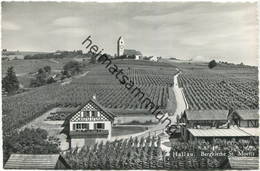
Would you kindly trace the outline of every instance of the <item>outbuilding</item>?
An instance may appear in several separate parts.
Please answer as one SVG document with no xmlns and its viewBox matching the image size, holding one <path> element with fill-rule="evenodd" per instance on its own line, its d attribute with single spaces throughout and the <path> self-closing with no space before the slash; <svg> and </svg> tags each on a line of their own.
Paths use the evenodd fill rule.
<svg viewBox="0 0 260 171">
<path fill-rule="evenodd" d="M 59 154 L 11 154 L 11 155 L 6 163 L 4 167 L 6 169 L 40 169 L 44 170 L 51 169 L 71 169 L 70 165 L 66 162 L 64 158 Z"/>
</svg>

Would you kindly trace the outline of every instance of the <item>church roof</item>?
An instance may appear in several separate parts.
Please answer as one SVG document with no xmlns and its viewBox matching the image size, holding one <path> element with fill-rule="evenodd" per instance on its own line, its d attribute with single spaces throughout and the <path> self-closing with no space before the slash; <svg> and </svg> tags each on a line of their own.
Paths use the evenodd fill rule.
<svg viewBox="0 0 260 171">
<path fill-rule="evenodd" d="M 124 51 L 124 55 L 130 55 L 128 56 L 137 55 L 141 55 L 143 54 L 139 51 L 132 49 L 125 49 Z"/>
</svg>

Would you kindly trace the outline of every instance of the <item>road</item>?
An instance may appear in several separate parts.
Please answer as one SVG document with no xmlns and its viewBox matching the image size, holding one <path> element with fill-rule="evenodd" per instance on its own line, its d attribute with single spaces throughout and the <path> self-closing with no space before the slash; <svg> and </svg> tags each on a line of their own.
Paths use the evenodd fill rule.
<svg viewBox="0 0 260 171">
<path fill-rule="evenodd" d="M 167 122 L 162 124 L 160 123 L 157 125 L 146 131 L 139 133 L 128 135 L 116 137 L 113 137 L 112 140 L 119 139 L 123 139 L 131 137 L 129 136 L 135 137 L 142 138 L 140 137 L 145 137 L 149 135 L 156 135 L 160 134 L 162 145 L 161 143 L 161 148 L 167 152 L 168 153 L 169 153 L 171 148 L 163 144 L 164 143 L 168 142 L 169 144 L 169 137 L 164 131 L 165 128 L 167 123 Z M 172 88 L 173 91 L 175 95 L 176 101 L 176 108 L 175 113 L 171 116 L 166 115 L 171 119 L 172 123 L 176 123 L 177 120 L 176 119 L 178 115 L 180 116 L 183 112 L 184 110 L 188 108 L 188 105 L 183 92 L 183 88 L 180 88 L 178 84 L 178 76 L 182 73 L 180 72 L 174 76 L 174 85 Z"/>
<path fill-rule="evenodd" d="M 178 84 L 178 76 L 182 73 L 180 72 L 174 76 L 174 83 L 173 90 L 175 95 L 176 101 L 176 108 L 175 112 L 173 116 L 170 116 L 171 119 L 173 123 L 176 123 L 177 120 L 176 119 L 178 115 L 180 116 L 185 109 L 188 109 L 188 105 L 183 92 L 183 88 L 180 88 Z"/>
</svg>

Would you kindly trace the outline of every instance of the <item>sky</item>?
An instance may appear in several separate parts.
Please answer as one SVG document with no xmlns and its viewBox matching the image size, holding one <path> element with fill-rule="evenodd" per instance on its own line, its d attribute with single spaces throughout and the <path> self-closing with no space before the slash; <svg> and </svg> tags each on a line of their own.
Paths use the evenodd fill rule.
<svg viewBox="0 0 260 171">
<path fill-rule="evenodd" d="M 93 44 L 95 44 L 106 53 L 113 55 L 116 53 L 116 43 L 119 36 L 123 37 L 126 45 L 126 49 L 135 49 L 141 51 L 144 56 L 160 56 L 168 58 L 173 57 L 180 59 L 189 59 L 205 61 L 213 59 L 238 63 L 242 62 L 246 64 L 257 65 L 258 50 L 257 47 L 258 40 L 257 3 L 224 3 L 202 2 L 184 2 L 122 3 L 89 3 L 64 2 L 60 3 L 54 2 L 2 2 L 2 48 L 6 48 L 9 50 L 32 51 L 38 51 L 43 52 L 61 50 L 84 50 L 86 48 L 80 43 L 90 35 Z"/>
</svg>

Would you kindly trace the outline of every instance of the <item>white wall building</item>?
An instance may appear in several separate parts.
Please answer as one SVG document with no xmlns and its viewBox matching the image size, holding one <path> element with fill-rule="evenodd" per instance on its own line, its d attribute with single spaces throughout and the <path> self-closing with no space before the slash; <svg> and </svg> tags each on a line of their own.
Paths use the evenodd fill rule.
<svg viewBox="0 0 260 171">
<path fill-rule="evenodd" d="M 69 121 L 69 136 L 70 148 L 81 147 L 85 145 L 90 145 L 100 141 L 107 140 L 111 138 L 112 126 L 113 120 L 114 122 L 115 115 L 101 107 L 101 106 L 97 101 L 92 99 L 75 113 L 70 116 Z"/>
</svg>

